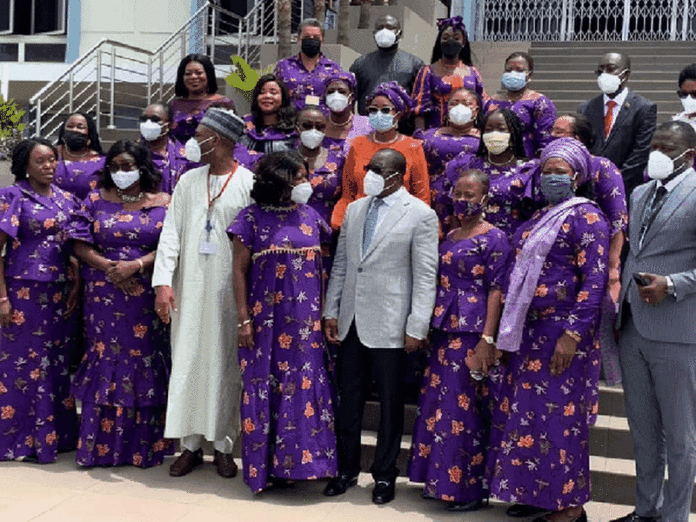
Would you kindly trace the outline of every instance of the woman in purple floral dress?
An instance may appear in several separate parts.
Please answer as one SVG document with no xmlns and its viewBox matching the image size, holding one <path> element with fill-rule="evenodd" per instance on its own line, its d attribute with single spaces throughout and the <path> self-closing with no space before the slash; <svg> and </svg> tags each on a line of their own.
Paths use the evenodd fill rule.
<svg viewBox="0 0 696 522">
<path fill-rule="evenodd" d="M 75 195 L 80 202 L 88 193 L 96 188 L 101 170 L 104 168 L 104 157 L 96 125 L 90 115 L 80 112 L 76 112 L 68 117 L 59 129 L 57 142 L 59 155 L 59 162 L 57 166 L 54 182 L 60 188 Z"/>
<path fill-rule="evenodd" d="M 534 64 L 531 56 L 523 52 L 514 52 L 505 60 L 505 71 L 503 75 L 502 82 L 505 93 L 505 99 L 490 99 L 485 106 L 485 113 L 502 108 L 509 108 L 517 114 L 523 126 L 523 134 L 525 155 L 529 158 L 537 157 L 539 152 L 552 140 L 550 132 L 557 115 L 556 109 L 551 99 L 544 95 L 528 88 L 527 83 L 533 74 Z"/>
<path fill-rule="evenodd" d="M 169 199 L 169 194 L 159 192 L 160 176 L 153 166 L 146 147 L 121 139 L 109 151 L 99 190 L 90 193 L 72 222 L 70 236 L 74 241 L 76 255 L 83 261 L 84 299 L 87 351 L 73 381 L 73 393 L 83 402 L 76 461 L 81 466 L 113 466 L 125 464 L 144 467 L 161 464 L 165 455 L 172 453 L 169 441 L 163 439 L 167 389 L 170 364 L 169 337 L 167 330 L 154 311 L 154 293 L 150 283 L 150 274 Z"/>
<path fill-rule="evenodd" d="M 518 253 L 506 289 L 505 307 L 499 328 L 498 348 L 511 352 L 510 368 L 512 388 L 509 397 L 508 416 L 502 441 L 496 452 L 496 461 L 490 487 L 492 494 L 501 500 L 519 503 L 508 510 L 519 515 L 530 508 L 551 512 L 536 522 L 586 522 L 583 506 L 590 498 L 589 427 L 596 417 L 598 404 L 599 348 L 596 339 L 596 329 L 607 284 L 607 266 L 610 226 L 599 207 L 588 199 L 575 196 L 575 191 L 586 183 L 590 175 L 590 156 L 578 140 L 561 138 L 547 146 L 542 153 L 541 190 L 549 205 L 540 210 L 516 232 L 513 241 Z"/>
<path fill-rule="evenodd" d="M 330 241 L 330 228 L 313 208 L 304 203 L 312 190 L 307 179 L 307 166 L 295 152 L 280 152 L 266 156 L 258 165 L 252 197 L 257 203 L 242 210 L 227 230 L 234 243 L 234 286 L 239 318 L 239 358 L 243 379 L 243 391 L 241 404 L 243 469 L 245 482 L 254 493 L 273 487 L 283 487 L 295 480 L 308 480 L 335 476 L 337 472 L 336 441 L 334 427 L 334 403 L 335 397 L 321 325 L 325 273 L 322 267 L 322 246 Z"/>
<path fill-rule="evenodd" d="M 325 81 L 325 94 L 321 102 L 329 109 L 326 134 L 322 144 L 330 150 L 336 153 L 340 152 L 345 156 L 348 152 L 353 139 L 358 136 L 367 135 L 373 131 L 368 116 L 358 115 L 354 113 L 355 100 L 357 87 L 357 80 L 354 74 L 350 72 L 341 71 L 331 74 Z"/>
<path fill-rule="evenodd" d="M 446 165 L 460 154 L 475 154 L 479 149 L 482 124 L 481 99 L 477 93 L 467 88 L 463 88 L 454 92 L 447 102 L 448 112 L 445 126 L 424 131 L 416 130 L 414 137 L 422 140 L 430 177 L 430 186 L 432 207 L 437 213 L 444 229 L 446 218 L 451 215 L 451 193 L 453 184 L 445 175 Z"/>
<path fill-rule="evenodd" d="M 24 459 L 46 463 L 56 461 L 58 451 L 74 450 L 77 440 L 77 418 L 74 399 L 70 394 L 70 380 L 68 370 L 71 339 L 65 316 L 73 312 L 77 303 L 79 282 L 68 283 L 69 248 L 66 240 L 68 219 L 79 207 L 74 197 L 53 184 L 58 155 L 56 150 L 47 140 L 36 138 L 20 142 L 12 152 L 12 172 L 17 180 L 14 185 L 0 189 L 0 248 L 6 246 L 4 261 L 0 265 L 0 423 L 0 460 Z"/>
<path fill-rule="evenodd" d="M 512 257 L 512 248 L 506 234 L 485 221 L 482 212 L 487 198 L 488 178 L 482 171 L 470 170 L 461 175 L 454 188 L 455 211 L 462 227 L 451 231 L 440 246 L 440 263 L 436 305 L 432 321 L 430 362 L 423 379 L 413 437 L 409 474 L 411 481 L 425 483 L 424 495 L 449 502 L 451 510 L 468 511 L 478 509 L 483 499 L 488 497 L 487 485 L 484 479 L 490 425 L 488 380 L 476 380 L 467 368 L 487 373 L 495 358 L 495 342 L 502 306 L 501 291 Z M 490 377 L 501 379 L 500 371 Z"/>
<path fill-rule="evenodd" d="M 253 171 L 255 165 L 265 154 L 293 149 L 297 139 L 296 128 L 296 110 L 291 101 L 287 87 L 279 78 L 272 74 L 267 74 L 260 77 L 252 92 L 251 113 L 244 117 L 246 124 L 246 134 L 235 149 L 235 157 L 241 164 Z"/>
<path fill-rule="evenodd" d="M 522 143 L 522 132 L 519 118 L 510 109 L 503 109 L 487 113 L 483 119 L 483 134 L 477 154 L 463 153 L 447 164 L 445 174 L 450 184 L 455 183 L 461 172 L 471 169 L 483 170 L 489 176 L 490 186 L 485 213 L 487 221 L 507 234 L 510 238 L 515 230 L 531 216 L 525 200 L 527 186 L 531 178 Z M 443 192 L 439 202 L 445 214 L 451 216 L 451 195 Z M 448 225 L 451 218 L 445 218 Z"/>
</svg>

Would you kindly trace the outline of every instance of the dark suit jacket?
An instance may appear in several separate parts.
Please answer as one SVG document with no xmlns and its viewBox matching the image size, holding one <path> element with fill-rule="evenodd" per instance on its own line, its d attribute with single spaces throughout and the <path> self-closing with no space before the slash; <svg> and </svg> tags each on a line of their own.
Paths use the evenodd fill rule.
<svg viewBox="0 0 696 522">
<path fill-rule="evenodd" d="M 609 135 L 605 140 L 604 133 L 604 106 L 603 95 L 598 96 L 580 105 L 578 112 L 586 116 L 592 126 L 595 142 L 591 150 L 592 154 L 605 157 L 612 161 L 621 171 L 624 180 L 627 200 L 634 188 L 643 183 L 643 173 L 646 167 L 650 150 L 650 145 L 656 126 L 657 109 L 656 104 L 639 95 L 629 91 L 624 104 L 621 108 Z"/>
</svg>

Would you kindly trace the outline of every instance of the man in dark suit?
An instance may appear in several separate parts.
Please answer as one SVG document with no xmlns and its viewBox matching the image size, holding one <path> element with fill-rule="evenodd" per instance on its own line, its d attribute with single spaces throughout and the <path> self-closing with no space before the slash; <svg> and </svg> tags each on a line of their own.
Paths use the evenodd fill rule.
<svg viewBox="0 0 696 522">
<path fill-rule="evenodd" d="M 595 155 L 608 158 L 621 170 L 625 185 L 627 200 L 634 188 L 643 183 L 643 173 L 647 164 L 651 140 L 655 129 L 657 110 L 656 104 L 639 95 L 632 92 L 626 87 L 630 76 L 630 57 L 617 53 L 608 53 L 602 57 L 597 68 L 598 84 L 603 93 L 580 106 L 577 111 L 586 116 L 591 123 L 595 139 L 591 152 Z"/>
<path fill-rule="evenodd" d="M 688 522 L 696 467 L 696 241 L 696 172 L 692 167 L 696 151 L 696 133 L 688 122 L 674 121 L 660 124 L 653 137 L 648 172 L 652 180 L 637 188 L 632 195 L 629 223 L 629 252 L 623 272 L 619 316 L 619 352 L 627 417 L 633 440 L 636 468 L 635 511 L 612 522 Z M 670 479 L 664 484 L 665 466 Z"/>
</svg>

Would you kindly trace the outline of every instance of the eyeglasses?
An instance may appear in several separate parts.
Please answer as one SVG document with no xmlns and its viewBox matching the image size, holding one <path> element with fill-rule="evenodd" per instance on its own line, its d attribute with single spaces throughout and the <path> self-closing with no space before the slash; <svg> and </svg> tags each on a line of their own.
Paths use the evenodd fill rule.
<svg viewBox="0 0 696 522">
<path fill-rule="evenodd" d="M 385 178 L 399 173 L 398 171 L 391 169 L 383 169 L 380 167 L 376 167 L 369 164 L 364 166 L 364 172 L 371 170 L 376 174 L 385 177 Z"/>
<path fill-rule="evenodd" d="M 142 122 L 151 121 L 157 123 L 161 123 L 163 119 L 158 116 L 150 115 L 142 115 L 139 117 L 139 121 Z"/>
<path fill-rule="evenodd" d="M 691 98 L 696 98 L 696 92 L 687 92 L 680 89 L 680 90 L 675 91 L 680 99 L 684 99 L 689 96 L 693 97 Z"/>
<path fill-rule="evenodd" d="M 130 162 L 114 163 L 112 162 L 107 165 L 108 172 L 114 173 L 120 171 L 124 171 L 128 172 L 129 171 L 138 170 L 138 166 L 135 162 Z"/>
<path fill-rule="evenodd" d="M 368 115 L 369 114 L 376 114 L 380 112 L 385 115 L 390 113 L 395 110 L 393 107 L 384 107 L 380 108 L 372 106 L 371 106 L 367 108 Z"/>
</svg>

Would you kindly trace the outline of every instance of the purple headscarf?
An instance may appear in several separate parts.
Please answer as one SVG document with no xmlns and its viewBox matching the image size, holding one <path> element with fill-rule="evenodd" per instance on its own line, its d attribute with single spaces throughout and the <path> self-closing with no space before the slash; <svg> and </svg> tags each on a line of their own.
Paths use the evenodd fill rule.
<svg viewBox="0 0 696 522">
<path fill-rule="evenodd" d="M 451 26 L 454 31 L 461 31 L 468 40 L 467 30 L 465 25 L 461 16 L 455 16 L 448 18 L 438 18 L 437 23 L 438 31 L 442 32 L 446 28 Z"/>
<path fill-rule="evenodd" d="M 576 186 L 581 186 L 587 182 L 590 177 L 591 169 L 591 156 L 588 150 L 580 141 L 573 138 L 558 138 L 549 143 L 542 151 L 540 157 L 540 164 L 542 169 L 547 160 L 551 158 L 560 158 L 567 162 L 571 167 L 576 175 Z"/>
<path fill-rule="evenodd" d="M 394 81 L 390 81 L 377 86 L 367 100 L 368 105 L 376 96 L 384 96 L 388 98 L 395 107 L 397 111 L 406 114 L 416 105 L 411 97 L 401 85 Z"/>
<path fill-rule="evenodd" d="M 357 88 L 357 80 L 354 74 L 350 72 L 345 71 L 335 72 L 327 77 L 324 83 L 326 90 L 330 84 L 335 81 L 339 81 L 343 82 L 349 86 L 353 93 L 355 93 Z"/>
</svg>

